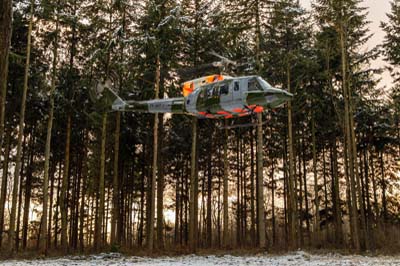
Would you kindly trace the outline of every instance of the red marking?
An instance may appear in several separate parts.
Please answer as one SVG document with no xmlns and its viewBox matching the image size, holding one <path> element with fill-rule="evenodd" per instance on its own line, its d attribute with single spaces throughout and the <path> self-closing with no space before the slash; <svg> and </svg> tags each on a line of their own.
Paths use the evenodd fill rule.
<svg viewBox="0 0 400 266">
<path fill-rule="evenodd" d="M 241 108 L 235 108 L 234 107 L 233 112 L 237 113 L 241 113 L 245 112 L 245 110 Z"/>
<path fill-rule="evenodd" d="M 201 115 L 206 116 L 207 113 L 205 112 L 197 112 Z"/>
<path fill-rule="evenodd" d="M 254 112 L 256 113 L 260 113 L 263 112 L 264 108 L 262 106 L 258 106 L 254 108 Z"/>
<path fill-rule="evenodd" d="M 211 114 L 206 114 L 206 117 L 209 118 L 215 118 L 215 116 Z"/>
<path fill-rule="evenodd" d="M 251 113 L 249 113 L 245 112 L 247 113 L 242 113 L 237 116 L 241 117 L 246 116 L 250 114 Z"/>
<path fill-rule="evenodd" d="M 224 117 L 226 119 L 233 118 L 233 115 L 228 115 Z"/>
<path fill-rule="evenodd" d="M 226 115 L 230 115 L 230 113 L 225 111 L 217 111 L 217 114 Z"/>
</svg>

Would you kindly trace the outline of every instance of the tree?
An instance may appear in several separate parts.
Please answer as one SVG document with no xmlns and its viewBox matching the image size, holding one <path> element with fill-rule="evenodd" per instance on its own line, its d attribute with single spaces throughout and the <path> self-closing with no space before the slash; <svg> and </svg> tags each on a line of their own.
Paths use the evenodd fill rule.
<svg viewBox="0 0 400 266">
<path fill-rule="evenodd" d="M 296 154 L 295 150 L 296 132 L 294 114 L 300 101 L 298 101 L 301 93 L 297 91 L 303 86 L 305 73 L 308 68 L 306 59 L 309 47 L 307 41 L 310 36 L 309 23 L 306 17 L 305 10 L 300 7 L 298 3 L 284 0 L 272 4 L 269 24 L 266 29 L 265 46 L 266 59 L 264 64 L 269 66 L 265 71 L 271 78 L 271 82 L 284 86 L 287 90 L 295 95 L 294 99 L 288 102 L 287 109 L 287 121 L 288 151 L 289 155 L 288 162 L 288 197 L 289 244 L 291 248 L 297 247 L 300 239 L 301 231 L 299 227 L 299 221 L 298 202 L 296 174 Z"/>
<path fill-rule="evenodd" d="M 257 153 L 256 151 L 257 157 L 257 177 L 258 181 L 257 196 L 257 213 L 258 221 L 257 219 L 258 229 L 258 239 L 260 248 L 266 248 L 265 226 L 265 222 L 264 199 L 264 195 L 263 191 L 264 191 L 263 158 L 263 145 L 262 122 L 262 113 L 258 113 L 257 116 L 258 121 L 257 128 Z"/>
<path fill-rule="evenodd" d="M 197 130 L 198 122 L 195 116 L 192 120 L 192 144 L 191 153 L 190 190 L 190 199 L 189 204 L 190 208 L 189 221 L 189 247 L 191 252 L 196 252 L 197 246 L 198 219 L 198 186 L 197 151 Z"/>
<path fill-rule="evenodd" d="M 9 53 L 11 40 L 12 26 L 12 0 L 6 0 L 1 2 L 0 17 L 0 32 L 2 37 L 0 43 L 0 58 L 2 58 L 0 65 L 0 120 L 0 151 L 3 146 L 4 123 L 5 119 L 5 109 L 7 89 L 7 84 Z"/>
<path fill-rule="evenodd" d="M 400 36 L 400 30 L 398 26 L 400 21 L 400 0 L 393 0 L 391 3 L 391 13 L 387 15 L 390 21 L 386 23 L 382 22 L 381 26 L 385 33 L 386 33 L 383 45 L 384 50 L 385 58 L 392 66 L 390 69 L 394 79 L 398 84 L 400 81 L 400 74 L 397 70 L 399 69 L 400 65 L 400 48 L 398 44 Z"/>
<path fill-rule="evenodd" d="M 27 41 L 27 45 L 25 67 L 24 80 L 23 89 L 23 93 L 21 101 L 21 105 L 19 121 L 18 142 L 17 147 L 16 164 L 14 172 L 14 177 L 12 193 L 11 213 L 10 218 L 10 224 L 8 238 L 8 247 L 11 252 L 14 252 L 15 231 L 17 204 L 18 187 L 20 178 L 21 163 L 22 155 L 22 142 L 24 133 L 26 101 L 28 88 L 29 71 L 30 63 L 31 41 L 31 35 L 33 26 L 34 6 L 34 1 L 31 1 L 30 6 L 30 16 L 28 34 Z"/>
<path fill-rule="evenodd" d="M 50 154 L 51 148 L 51 139 L 53 126 L 54 110 L 54 96 L 56 84 L 57 71 L 58 43 L 58 39 L 59 21 L 58 14 L 56 14 L 55 31 L 55 36 L 53 42 L 53 64 L 51 86 L 49 94 L 50 99 L 49 100 L 49 111 L 47 128 L 45 150 L 45 164 L 44 168 L 43 189 L 43 203 L 41 224 L 40 243 L 40 253 L 47 254 L 48 242 L 47 244 L 48 239 L 47 235 L 48 231 L 47 227 L 48 221 L 48 199 L 49 177 Z"/>
</svg>

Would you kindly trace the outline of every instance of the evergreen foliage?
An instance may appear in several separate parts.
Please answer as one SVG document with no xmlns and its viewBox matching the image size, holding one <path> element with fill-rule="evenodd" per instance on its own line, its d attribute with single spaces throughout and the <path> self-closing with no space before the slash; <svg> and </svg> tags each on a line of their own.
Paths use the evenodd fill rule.
<svg viewBox="0 0 400 266">
<path fill-rule="evenodd" d="M 371 36 L 366 8 L 361 7 L 361 0 L 316 0 L 311 10 L 306 10 L 295 0 L 217 0 L 100 0 L 39 0 L 33 1 L 15 0 L 6 89 L 4 131 L 0 132 L 0 242 L 2 251 L 39 250 L 40 254 L 104 251 L 118 251 L 161 250 L 195 251 L 199 249 L 258 248 L 275 250 L 303 248 L 336 248 L 357 251 L 399 248 L 400 216 L 400 164 L 400 1 L 392 0 L 387 22 L 381 25 L 386 35 L 382 45 L 369 50 L 363 49 Z M 258 133 L 254 127 L 220 130 L 233 121 L 195 120 L 181 115 L 153 115 L 142 113 L 110 113 L 91 100 L 91 90 L 99 83 L 109 79 L 118 93 L 129 101 L 181 96 L 181 82 L 219 71 L 209 65 L 216 60 L 212 51 L 242 63 L 246 67 L 223 70 L 229 75 L 258 74 L 275 86 L 292 91 L 294 97 L 289 106 L 264 112 L 262 119 L 267 122 Z M 373 61 L 383 55 L 395 80 L 390 87 L 381 89 L 378 82 L 384 69 L 375 69 Z M 31 4 L 34 4 L 32 35 L 26 101 L 22 101 Z M 20 109 L 25 103 L 26 111 L 22 132 Z M 252 123 L 254 117 L 237 118 L 236 123 Z M 265 220 L 265 232 L 259 230 L 260 212 Z M 15 209 L 12 218 L 6 207 Z M 19 160 L 20 171 L 13 173 Z M 263 143 L 262 150 L 257 149 L 257 143 Z M 159 149 L 153 149 L 156 140 Z M 41 206 L 47 206 L 46 215 Z"/>
</svg>

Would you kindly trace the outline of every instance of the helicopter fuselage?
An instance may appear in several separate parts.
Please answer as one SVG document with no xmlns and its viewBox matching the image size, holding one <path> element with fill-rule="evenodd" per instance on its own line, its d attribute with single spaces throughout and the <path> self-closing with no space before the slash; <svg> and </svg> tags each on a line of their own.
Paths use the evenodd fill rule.
<svg viewBox="0 0 400 266">
<path fill-rule="evenodd" d="M 274 108 L 279 106 L 291 99 L 292 94 L 280 89 L 274 88 L 259 76 L 254 76 L 234 77 L 215 75 L 215 81 L 209 81 L 210 76 L 201 78 L 191 81 L 185 83 L 184 90 L 186 96 L 177 98 L 157 99 L 146 101 L 125 101 L 120 98 L 114 93 L 115 97 L 114 101 L 112 105 L 112 109 L 118 111 L 127 111 L 157 113 L 172 113 L 192 115 L 201 118 L 229 118 L 248 115 L 261 112 L 268 108 Z"/>
</svg>

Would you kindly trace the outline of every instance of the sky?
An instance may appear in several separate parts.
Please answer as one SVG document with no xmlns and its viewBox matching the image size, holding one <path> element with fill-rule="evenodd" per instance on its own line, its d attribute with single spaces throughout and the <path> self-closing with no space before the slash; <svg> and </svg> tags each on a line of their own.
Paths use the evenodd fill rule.
<svg viewBox="0 0 400 266">
<path fill-rule="evenodd" d="M 387 21 L 386 13 L 390 13 L 391 6 L 390 5 L 391 0 L 364 0 L 361 6 L 368 7 L 368 19 L 371 23 L 369 27 L 370 31 L 373 35 L 369 41 L 364 49 L 369 49 L 377 45 L 382 43 L 384 39 L 384 33 L 380 26 L 381 21 Z M 392 80 L 389 73 L 387 71 L 382 74 L 382 80 L 379 86 L 381 87 L 385 86 L 390 89 Z M 311 8 L 311 3 L 314 0 L 300 0 L 301 5 L 307 9 Z M 386 64 L 381 57 L 373 62 L 378 67 L 384 67 Z"/>
</svg>

